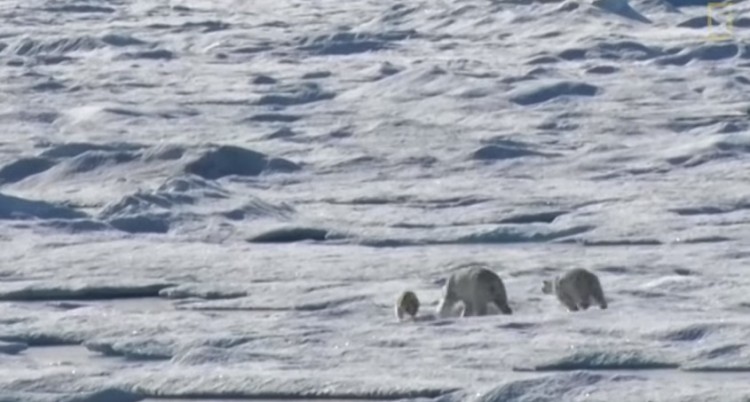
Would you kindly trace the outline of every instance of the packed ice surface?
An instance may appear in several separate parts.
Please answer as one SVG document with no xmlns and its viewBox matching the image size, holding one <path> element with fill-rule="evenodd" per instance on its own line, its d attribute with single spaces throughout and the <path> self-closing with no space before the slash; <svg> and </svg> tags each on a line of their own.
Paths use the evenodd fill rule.
<svg viewBox="0 0 750 402">
<path fill-rule="evenodd" d="M 750 58 L 748 5 L 741 3 L 709 8 L 697 1 L 625 0 L 566 1 L 184 0 L 6 0 L 0 8 L 0 401 L 136 401 L 152 398 L 412 399 L 422 401 L 750 401 L 750 308 L 747 243 L 750 238 L 749 126 Z M 471 262 L 489 265 L 504 281 L 514 315 L 434 318 L 444 279 L 459 266 Z M 576 266 L 598 274 L 610 307 L 569 314 L 555 298 L 541 293 L 542 282 Z M 396 322 L 393 306 L 399 293 L 413 289 L 422 302 L 418 321 Z"/>
</svg>

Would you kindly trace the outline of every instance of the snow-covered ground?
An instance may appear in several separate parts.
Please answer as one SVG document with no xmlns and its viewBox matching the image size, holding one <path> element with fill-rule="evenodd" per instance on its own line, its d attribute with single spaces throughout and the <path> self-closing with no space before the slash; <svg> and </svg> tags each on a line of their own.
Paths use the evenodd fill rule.
<svg viewBox="0 0 750 402">
<path fill-rule="evenodd" d="M 661 0 L 614 1 L 388 0 L 4 0 L 0 8 L 0 401 L 151 401 L 155 398 L 386 400 L 407 398 L 422 402 L 657 401 L 750 401 L 750 275 L 750 172 L 750 44 L 750 5 L 739 3 L 709 9 L 715 19 L 708 28 L 706 3 L 680 8 Z M 488 264 L 505 282 L 514 314 L 397 322 L 392 307 L 400 292 L 412 288 L 422 301 L 421 315 L 433 314 L 445 279 L 458 265 L 472 262 Z M 540 290 L 542 281 L 579 266 L 599 274 L 610 307 L 572 314 Z M 728 40 L 720 38 L 722 22 L 732 18 L 734 27 Z"/>
</svg>

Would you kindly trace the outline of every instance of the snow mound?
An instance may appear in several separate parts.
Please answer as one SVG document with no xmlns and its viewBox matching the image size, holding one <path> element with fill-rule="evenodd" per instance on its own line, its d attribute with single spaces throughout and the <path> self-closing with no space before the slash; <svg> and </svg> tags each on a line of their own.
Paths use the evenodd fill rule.
<svg viewBox="0 0 750 402">
<path fill-rule="evenodd" d="M 156 283 L 128 284 L 120 279 L 114 278 L 108 282 L 104 280 L 86 282 L 82 281 L 59 283 L 50 282 L 50 283 L 37 282 L 26 284 L 10 284 L 0 287 L 0 300 L 28 301 L 45 300 L 95 300 L 123 298 L 158 297 L 161 290 L 174 285 L 175 284 L 158 282 Z"/>
<path fill-rule="evenodd" d="M 198 298 L 207 300 L 224 299 L 232 299 L 247 296 L 247 291 L 243 289 L 238 289 L 236 284 L 229 283 L 229 284 L 212 283 L 207 285 L 199 284 L 184 284 L 174 287 L 162 289 L 159 293 L 160 296 L 171 299 L 177 299 Z"/>
<path fill-rule="evenodd" d="M 512 102 L 522 106 L 528 106 L 543 103 L 561 97 L 593 97 L 602 91 L 597 87 L 588 83 L 565 81 L 560 82 L 544 82 L 529 84 L 520 89 L 514 91 L 509 95 Z"/>
<path fill-rule="evenodd" d="M 459 237 L 454 241 L 461 244 L 483 244 L 506 243 L 535 242 L 546 242 L 580 234 L 593 230 L 594 226 L 575 226 L 558 229 L 541 224 L 530 224 L 520 225 L 508 224 L 496 228 Z"/>
<path fill-rule="evenodd" d="M 211 346 L 202 346 L 189 349 L 174 356 L 170 362 L 180 366 L 190 366 L 213 365 L 217 364 L 226 365 L 238 364 L 250 362 L 255 362 L 268 361 L 276 363 L 280 362 L 291 363 L 294 359 L 294 354 L 287 352 L 287 356 L 282 356 L 282 353 L 267 352 L 258 350 L 256 347 L 250 348 L 226 348 Z"/>
<path fill-rule="evenodd" d="M 717 26 L 721 24 L 713 18 L 709 16 L 703 16 L 701 17 L 693 17 L 683 21 L 676 26 L 680 27 L 697 29 L 706 28 L 709 26 Z"/>
<path fill-rule="evenodd" d="M 703 340 L 727 327 L 719 323 L 713 324 L 706 323 L 704 324 L 693 324 L 675 329 L 671 329 L 654 334 L 654 337 L 663 341 L 672 342 L 694 342 Z"/>
<path fill-rule="evenodd" d="M 84 233 L 100 231 L 111 230 L 112 227 L 100 221 L 89 219 L 72 219 L 68 220 L 56 219 L 51 219 L 39 223 L 40 227 L 53 229 L 57 231 L 72 233 Z"/>
<path fill-rule="evenodd" d="M 644 23 L 652 23 L 649 19 L 642 14 L 632 8 L 627 0 L 593 0 L 592 4 L 602 9 L 623 17 Z"/>
<path fill-rule="evenodd" d="M 314 295 L 301 295 L 292 297 L 292 300 L 269 300 L 267 301 L 253 297 L 245 297 L 228 300 L 184 303 L 178 306 L 178 309 L 204 311 L 300 311 L 313 312 L 325 310 L 333 310 L 328 313 L 334 315 L 339 315 L 344 312 L 347 305 L 360 303 L 369 299 L 365 296 L 321 296 L 318 292 L 314 292 Z"/>
<path fill-rule="evenodd" d="M 742 133 L 727 135 L 716 135 L 700 140 L 677 146 L 664 152 L 665 159 L 670 165 L 688 168 L 694 167 L 724 159 L 733 158 L 744 158 L 750 151 L 750 135 Z"/>
<path fill-rule="evenodd" d="M 120 143 L 115 142 L 103 144 L 83 142 L 71 142 L 59 144 L 43 144 L 38 146 L 47 148 L 37 155 L 30 157 L 22 157 L 4 167 L 0 176 L 0 180 L 9 183 L 15 183 L 16 188 L 25 190 L 41 188 L 52 188 L 61 183 L 72 183 L 71 187 L 81 188 L 81 184 L 76 182 L 79 177 L 94 178 L 99 181 L 123 181 L 118 175 L 124 168 L 134 172 L 134 168 L 142 165 L 142 150 L 146 147 L 140 144 Z"/>
<path fill-rule="evenodd" d="M 478 225 L 458 225 L 454 227 L 438 227 L 414 225 L 399 225 L 395 228 L 380 229 L 371 227 L 350 229 L 335 236 L 328 236 L 329 239 L 371 247 L 407 247 L 431 245 L 443 245 L 458 244 L 462 245 L 560 242 L 566 239 L 594 230 L 594 226 L 587 225 L 566 227 L 562 225 L 533 222 L 516 224 Z"/>
<path fill-rule="evenodd" d="M 28 344 L 17 342 L 6 342 L 0 341 L 0 353 L 7 354 L 16 354 L 28 348 Z"/>
<path fill-rule="evenodd" d="M 14 55 L 19 56 L 32 57 L 46 55 L 65 55 L 70 53 L 92 51 L 106 46 L 106 44 L 94 36 L 63 37 L 55 39 L 51 38 L 47 39 L 38 39 L 28 36 L 20 38 L 16 43 L 10 45 L 11 51 Z"/>
<path fill-rule="evenodd" d="M 117 229 L 132 233 L 166 233 L 176 226 L 186 232 L 201 231 L 208 231 L 213 228 L 205 226 L 205 221 L 214 218 L 236 221 L 259 219 L 269 219 L 282 220 L 287 219 L 295 212 L 287 205 L 274 205 L 252 196 L 236 197 L 219 185 L 196 176 L 172 177 L 153 191 L 144 191 L 125 196 L 120 200 L 106 205 L 97 216 Z"/>
<path fill-rule="evenodd" d="M 43 172 L 54 166 L 56 162 L 50 159 L 39 157 L 30 157 L 26 158 L 21 158 L 15 161 L 5 165 L 0 170 L 0 184 L 12 183 L 23 180 L 27 177 Z"/>
<path fill-rule="evenodd" d="M 144 149 L 145 145 L 132 143 L 118 142 L 104 143 L 104 144 L 88 142 L 69 142 L 57 144 L 43 144 L 47 149 L 40 153 L 39 157 L 43 158 L 62 159 L 73 158 L 85 153 L 99 151 L 109 153 L 125 153 L 138 151 Z"/>
<path fill-rule="evenodd" d="M 168 220 L 157 216 L 133 216 L 131 217 L 117 217 L 113 218 L 108 221 L 109 225 L 121 231 L 129 233 L 153 233 L 164 234 L 169 233 L 170 225 Z"/>
<path fill-rule="evenodd" d="M 87 218 L 86 214 L 67 207 L 54 204 L 42 201 L 38 201 L 15 197 L 3 194 L 0 194 L 0 219 L 29 219 L 33 218 L 44 219 L 72 219 Z"/>
<path fill-rule="evenodd" d="M 251 362 L 255 359 L 251 357 L 244 361 L 240 354 L 234 353 L 238 350 L 236 347 L 258 339 L 258 337 L 244 335 L 234 336 L 224 334 L 218 337 L 171 337 L 167 336 L 153 337 L 141 336 L 105 337 L 86 340 L 83 344 L 88 350 L 110 357 L 123 357 L 130 360 L 144 361 L 155 360 L 167 360 L 171 359 L 173 363 L 181 363 L 185 365 L 200 365 L 210 361 L 227 363 L 231 361 L 242 362 L 240 361 Z M 251 349 L 258 348 L 253 344 Z"/>
<path fill-rule="evenodd" d="M 512 214 L 499 220 L 498 223 L 505 224 L 519 224 L 542 223 L 553 223 L 557 218 L 569 213 L 569 211 L 561 210 L 551 210 L 549 211 L 527 212 L 520 212 Z"/>
<path fill-rule="evenodd" d="M 663 65 L 684 66 L 695 60 L 700 61 L 705 61 L 714 62 L 729 59 L 738 58 L 741 54 L 741 49 L 737 44 L 730 43 L 728 44 L 710 44 L 687 46 L 679 52 L 673 55 L 669 55 L 658 58 L 653 61 L 658 65 Z"/>
<path fill-rule="evenodd" d="M 391 49 L 400 41 L 418 36 L 416 31 L 411 30 L 409 31 L 383 31 L 375 33 L 365 32 L 339 32 L 329 35 L 323 35 L 301 38 L 298 43 L 298 49 L 307 52 L 317 55 L 327 55 L 331 56 L 336 55 L 350 55 L 360 53 Z"/>
<path fill-rule="evenodd" d="M 392 377 L 375 375 L 353 378 L 345 376 L 337 376 L 335 372 L 323 377 L 307 377 L 286 371 L 256 371 L 249 377 L 246 368 L 227 369 L 217 368 L 208 371 L 202 366 L 182 367 L 161 371 L 159 376 L 144 374 L 133 375 L 131 381 L 137 384 L 139 391 L 149 395 L 159 395 L 163 397 L 195 399 L 226 399 L 233 398 L 306 400 L 311 399 L 358 400 L 390 400 L 420 398 L 433 398 L 456 391 L 456 389 L 412 380 L 408 382 Z"/>
<path fill-rule="evenodd" d="M 276 88 L 280 93 L 263 94 L 255 104 L 263 106 L 282 107 L 299 105 L 327 100 L 335 98 L 335 93 L 323 90 L 318 83 L 308 82 L 297 85 L 287 86 L 283 86 Z"/>
<path fill-rule="evenodd" d="M 330 232 L 325 229 L 306 227 L 282 227 L 280 228 L 275 228 L 259 234 L 248 239 L 248 242 L 255 243 L 286 243 L 303 241 L 307 240 L 316 241 L 324 241 L 330 239 Z"/>
<path fill-rule="evenodd" d="M 499 160 L 510 159 L 534 156 L 550 156 L 544 153 L 518 146 L 498 145 L 485 145 L 474 151 L 471 156 L 474 160 Z"/>
<path fill-rule="evenodd" d="M 606 382 L 608 378 L 602 375 L 583 372 L 577 372 L 548 376 L 536 379 L 523 380 L 511 382 L 485 393 L 473 401 L 478 402 L 544 402 L 573 401 L 583 397 L 595 387 L 601 383 Z"/>
<path fill-rule="evenodd" d="M 750 372 L 750 351 L 746 344 L 731 343 L 729 344 L 717 345 L 703 348 L 697 352 L 685 363 L 680 368 L 681 370 L 695 372 Z"/>
<path fill-rule="evenodd" d="M 0 402 L 137 402 L 143 399 L 143 395 L 117 389 L 106 389 L 93 392 L 71 393 L 57 393 L 4 391 L 0 398 Z"/>
<path fill-rule="evenodd" d="M 206 151 L 196 159 L 185 166 L 185 171 L 209 179 L 213 180 L 232 175 L 247 176 L 257 176 L 263 173 L 280 172 L 292 172 L 302 169 L 299 165 L 285 159 L 272 157 L 262 153 L 240 147 L 224 145 Z"/>
<path fill-rule="evenodd" d="M 611 370 L 615 369 L 628 370 L 671 369 L 679 368 L 679 364 L 672 361 L 658 354 L 650 354 L 645 351 L 632 349 L 627 350 L 585 351 L 580 351 L 528 367 L 520 367 L 514 368 L 518 371 L 559 371 L 582 370 Z"/>
<path fill-rule="evenodd" d="M 141 156 L 137 153 L 117 151 L 116 152 L 104 151 L 87 151 L 58 164 L 56 169 L 60 169 L 56 173 L 63 177 L 67 177 L 71 175 L 88 172 L 107 167 L 123 164 L 137 160 Z"/>
<path fill-rule="evenodd" d="M 147 337 L 139 337 L 135 336 L 124 339 L 99 339 L 87 340 L 83 344 L 88 350 L 100 353 L 106 356 L 116 356 L 123 357 L 134 360 L 165 360 L 170 359 L 178 348 L 179 344 L 174 339 L 167 339 Z"/>
</svg>

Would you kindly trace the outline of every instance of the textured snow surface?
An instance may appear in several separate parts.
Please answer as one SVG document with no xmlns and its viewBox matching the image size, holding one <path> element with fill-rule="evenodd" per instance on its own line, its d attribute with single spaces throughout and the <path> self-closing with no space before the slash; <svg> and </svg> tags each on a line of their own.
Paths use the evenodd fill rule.
<svg viewBox="0 0 750 402">
<path fill-rule="evenodd" d="M 8 0 L 0 2 L 0 359 L 0 401 L 86 402 L 196 399 L 376 400 L 410 399 L 421 402 L 750 401 L 750 275 L 750 165 L 750 58 L 748 5 L 742 2 L 710 11 L 701 1 L 369 0 Z M 437 319 L 434 314 L 446 276 L 463 263 L 486 263 L 504 280 L 513 315 Z M 541 291 L 542 281 L 579 266 L 598 274 L 610 307 L 571 313 Z M 393 305 L 401 291 L 413 289 L 422 302 L 418 321 L 396 322 Z M 713 40 L 728 18 L 735 20 L 731 39 Z"/>
</svg>

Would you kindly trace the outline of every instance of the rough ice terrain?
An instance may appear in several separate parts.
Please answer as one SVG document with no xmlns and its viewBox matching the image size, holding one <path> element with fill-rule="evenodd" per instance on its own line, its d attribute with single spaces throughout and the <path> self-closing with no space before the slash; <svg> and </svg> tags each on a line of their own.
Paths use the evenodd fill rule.
<svg viewBox="0 0 750 402">
<path fill-rule="evenodd" d="M 625 0 L 0 0 L 0 401 L 64 402 L 245 399 L 412 400 L 423 402 L 750 401 L 750 242 L 750 44 L 750 6 L 741 2 L 710 9 L 701 1 Z M 422 301 L 420 316 L 434 314 L 446 276 L 466 263 L 487 264 L 504 280 L 513 314 L 396 322 L 393 305 L 402 290 L 413 289 Z M 542 282 L 576 266 L 597 273 L 610 307 L 571 313 L 541 291 Z"/>
</svg>

